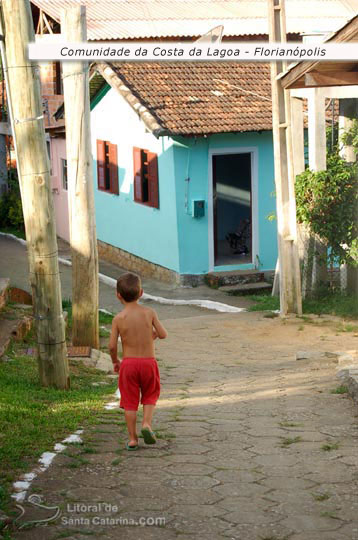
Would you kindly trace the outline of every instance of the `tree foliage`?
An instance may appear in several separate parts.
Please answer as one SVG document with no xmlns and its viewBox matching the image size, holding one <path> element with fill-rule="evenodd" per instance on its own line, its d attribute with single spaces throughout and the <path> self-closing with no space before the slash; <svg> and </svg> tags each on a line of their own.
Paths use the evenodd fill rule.
<svg viewBox="0 0 358 540">
<path fill-rule="evenodd" d="M 8 180 L 8 191 L 0 198 L 0 227 L 9 228 L 7 227 L 18 229 L 24 231 L 24 222 L 21 199 L 19 184 L 17 175 L 17 171 L 13 169 L 10 173 Z"/>
<path fill-rule="evenodd" d="M 341 137 L 341 139 L 342 143 L 346 146 L 351 146 L 353 147 L 356 154 L 357 154 L 358 150 L 358 122 L 355 118 L 352 122 L 350 129 L 343 133 Z"/>
<path fill-rule="evenodd" d="M 314 233 L 330 248 L 329 253 L 330 260 L 340 264 L 345 263 L 358 266 L 358 240 L 357 217 L 358 195 L 358 164 L 348 164 L 336 151 L 327 157 L 327 170 L 315 172 L 308 169 L 296 177 L 296 192 L 297 218 L 298 222 L 307 224 Z"/>
</svg>

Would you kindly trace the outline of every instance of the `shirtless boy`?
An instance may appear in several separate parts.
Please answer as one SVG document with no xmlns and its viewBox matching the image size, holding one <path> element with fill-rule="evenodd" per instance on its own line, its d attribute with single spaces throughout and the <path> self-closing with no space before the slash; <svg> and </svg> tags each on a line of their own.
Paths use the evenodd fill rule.
<svg viewBox="0 0 358 540">
<path fill-rule="evenodd" d="M 124 409 L 129 438 L 126 446 L 127 450 L 138 450 L 138 437 L 136 427 L 137 414 L 140 398 L 143 406 L 143 417 L 141 433 L 146 444 L 153 444 L 157 441 L 152 430 L 152 419 L 155 405 L 160 395 L 160 379 L 158 367 L 155 357 L 154 342 L 156 338 L 163 339 L 167 337 L 167 332 L 159 320 L 156 313 L 153 309 L 139 305 L 138 301 L 143 293 L 139 276 L 132 273 L 125 273 L 117 281 L 117 296 L 124 308 L 113 320 L 109 348 L 115 372 L 119 372 L 119 389 L 121 394 L 120 407 Z M 119 336 L 121 337 L 123 356 L 122 362 L 118 357 L 117 345 Z"/>
</svg>

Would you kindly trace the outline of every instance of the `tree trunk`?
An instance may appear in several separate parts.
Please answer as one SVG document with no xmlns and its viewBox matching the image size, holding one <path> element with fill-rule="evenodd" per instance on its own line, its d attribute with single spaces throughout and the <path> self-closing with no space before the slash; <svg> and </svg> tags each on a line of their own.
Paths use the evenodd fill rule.
<svg viewBox="0 0 358 540">
<path fill-rule="evenodd" d="M 62 310 L 62 306 L 54 212 L 50 183 L 49 162 L 46 147 L 38 67 L 27 59 L 27 49 L 28 43 L 35 40 L 30 4 L 29 0 L 3 0 L 2 4 L 5 28 L 5 43 L 9 85 L 8 92 L 12 103 L 14 123 L 12 127 L 17 149 L 17 163 L 20 182 L 30 270 L 30 279 L 33 296 L 38 348 L 39 372 L 42 385 L 66 389 L 70 385 L 65 336 L 65 325 Z"/>
</svg>

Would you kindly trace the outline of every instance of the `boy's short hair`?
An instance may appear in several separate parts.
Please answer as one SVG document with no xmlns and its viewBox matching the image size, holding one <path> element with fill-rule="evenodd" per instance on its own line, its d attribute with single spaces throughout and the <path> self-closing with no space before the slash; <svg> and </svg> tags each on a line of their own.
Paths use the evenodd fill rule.
<svg viewBox="0 0 358 540">
<path fill-rule="evenodd" d="M 117 291 L 126 302 L 131 302 L 136 300 L 139 298 L 141 289 L 141 281 L 140 277 L 136 274 L 129 272 L 119 277 L 117 281 Z"/>
</svg>

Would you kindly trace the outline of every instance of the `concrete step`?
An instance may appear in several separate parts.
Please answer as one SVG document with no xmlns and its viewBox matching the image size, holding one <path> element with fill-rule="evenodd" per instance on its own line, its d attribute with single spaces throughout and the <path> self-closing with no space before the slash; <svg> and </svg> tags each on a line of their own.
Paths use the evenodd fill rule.
<svg viewBox="0 0 358 540">
<path fill-rule="evenodd" d="M 228 294 L 254 294 L 260 292 L 267 291 L 272 289 L 272 285 L 263 281 L 259 281 L 261 282 L 239 284 L 234 286 L 232 285 L 228 285 L 219 287 L 219 290 L 227 293 Z"/>
<path fill-rule="evenodd" d="M 210 286 L 216 288 L 224 286 L 252 283 L 255 283 L 264 281 L 264 273 L 256 270 L 240 270 L 242 271 L 224 272 L 213 272 L 206 275 L 206 283 Z"/>
<path fill-rule="evenodd" d="M 5 307 L 6 304 L 8 300 L 10 291 L 10 279 L 8 278 L 0 278 L 0 310 Z"/>
</svg>

